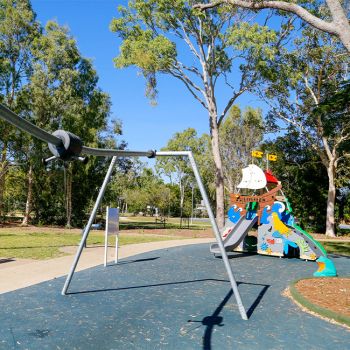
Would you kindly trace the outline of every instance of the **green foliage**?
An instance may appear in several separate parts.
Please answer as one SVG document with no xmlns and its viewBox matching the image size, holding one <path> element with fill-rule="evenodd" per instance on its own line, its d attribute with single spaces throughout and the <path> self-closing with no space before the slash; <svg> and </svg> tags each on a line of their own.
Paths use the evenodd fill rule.
<svg viewBox="0 0 350 350">
<path fill-rule="evenodd" d="M 263 138 L 264 128 L 262 114 L 262 110 L 248 107 L 242 112 L 238 106 L 233 106 L 230 110 L 227 117 L 220 127 L 220 137 L 221 135 L 220 151 L 222 156 L 224 168 L 224 173 L 229 192 L 234 192 L 235 188 L 239 181 L 241 176 L 241 169 L 246 166 L 251 162 L 251 151 L 257 147 L 261 142 Z"/>
<path fill-rule="evenodd" d="M 206 187 L 213 180 L 212 163 L 210 155 L 210 141 L 208 135 L 197 136 L 196 130 L 192 128 L 188 128 L 182 132 L 178 132 L 170 139 L 165 147 L 160 150 L 165 151 L 192 151 L 201 174 L 201 176 Z M 159 174 L 167 177 L 173 185 L 178 185 L 179 191 L 179 199 L 180 215 L 182 215 L 185 203 L 186 191 L 191 187 L 196 186 L 196 182 L 190 165 L 188 161 L 187 157 L 161 157 L 157 159 L 156 168 Z"/>
<path fill-rule="evenodd" d="M 270 131 L 276 131 L 287 127 L 288 132 L 299 134 L 300 140 L 314 151 L 314 155 L 324 167 L 325 178 L 328 182 L 316 182 L 318 186 L 325 186 L 318 191 L 322 192 L 328 188 L 328 196 L 324 197 L 324 207 L 328 206 L 327 215 L 322 211 L 323 219 L 326 218 L 327 235 L 334 235 L 335 186 L 340 184 L 345 185 L 349 178 L 347 174 L 348 159 L 350 152 L 350 129 L 349 106 L 348 69 L 350 57 L 341 45 L 332 37 L 307 26 L 302 32 L 302 37 L 294 40 L 289 47 L 279 51 L 277 59 L 271 63 L 270 69 L 272 78 L 267 81 L 265 86 L 260 87 L 259 92 L 268 102 L 271 107 L 267 123 L 270 127 Z"/>
<path fill-rule="evenodd" d="M 90 61 L 81 56 L 74 39 L 66 28 L 53 21 L 49 21 L 43 29 L 35 20 L 35 16 L 28 1 L 5 1 L 0 1 L 0 17 L 5 19 L 0 25 L 0 101 L 36 125 L 50 132 L 59 129 L 65 129 L 81 136 L 86 146 L 116 147 L 116 136 L 121 134 L 121 124 L 116 121 L 112 126 L 107 124 L 111 103 L 108 95 L 98 88 L 98 77 Z M 51 163 L 47 169 L 42 166 L 41 159 L 48 156 L 47 145 L 22 133 L 16 131 L 6 123 L 0 122 L 1 169 L 8 171 L 0 177 L 0 204 L 5 204 L 10 211 L 16 209 L 23 212 L 28 193 L 32 191 L 29 210 L 34 223 L 45 224 L 65 224 L 82 225 L 96 195 L 108 165 L 108 160 L 92 158 L 86 167 L 80 163 L 74 163 L 68 167 L 60 161 Z M 125 161 L 119 161 L 118 168 L 123 169 L 128 166 Z M 20 167 L 8 167 L 9 161 L 19 163 Z M 29 182 L 29 169 L 33 169 L 33 181 Z M 125 148 L 126 144 L 122 141 L 118 147 Z"/>
<path fill-rule="evenodd" d="M 256 76 L 252 77 L 254 68 L 257 64 L 263 67 L 266 59 L 273 59 L 276 52 L 274 46 L 277 41 L 277 33 L 257 24 L 252 25 L 244 21 L 249 19 L 241 10 L 234 11 L 226 6 L 213 9 L 205 14 L 191 7 L 196 3 L 201 1 L 167 0 L 130 0 L 127 6 L 118 6 L 119 16 L 111 21 L 110 29 L 121 38 L 120 54 L 114 59 L 117 68 L 135 66 L 139 68 L 147 81 L 147 94 L 152 100 L 156 98 L 157 73 L 163 73 L 172 75 L 182 81 L 190 92 L 209 110 L 207 102 L 202 99 L 202 93 L 209 94 L 209 90 L 205 86 L 208 79 L 214 87 L 219 77 L 227 77 L 236 61 L 242 71 L 251 73 L 245 74 L 243 86 L 251 84 L 252 80 L 256 80 Z M 182 53 L 184 49 L 188 50 L 190 59 L 186 59 Z"/>
<path fill-rule="evenodd" d="M 308 143 L 303 140 L 298 133 L 294 131 L 277 138 L 273 141 L 265 142 L 262 146 L 262 150 L 266 152 L 277 154 L 277 162 L 270 163 L 273 173 L 282 184 L 284 193 L 289 200 L 291 204 L 294 215 L 300 220 L 300 225 L 314 232 L 324 232 L 325 225 L 327 190 L 327 176 L 326 169 L 321 165 L 317 156 Z"/>
</svg>

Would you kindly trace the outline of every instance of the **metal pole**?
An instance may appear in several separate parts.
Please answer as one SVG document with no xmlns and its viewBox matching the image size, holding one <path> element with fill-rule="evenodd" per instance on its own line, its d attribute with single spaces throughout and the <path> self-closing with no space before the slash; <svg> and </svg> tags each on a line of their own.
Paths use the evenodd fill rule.
<svg viewBox="0 0 350 350">
<path fill-rule="evenodd" d="M 90 231 L 91 226 L 95 218 L 97 211 L 102 199 L 111 175 L 117 159 L 116 155 L 112 159 L 104 180 L 100 190 L 93 209 L 85 229 L 73 263 L 70 271 L 68 275 L 61 293 L 62 295 L 66 295 L 66 293 L 74 273 L 79 260 L 87 238 Z"/>
<path fill-rule="evenodd" d="M 216 222 L 214 215 L 211 209 L 209 200 L 204 187 L 196 164 L 193 156 L 191 152 L 168 152 L 156 152 L 156 156 L 186 156 L 189 158 L 196 180 L 207 210 L 211 223 L 222 257 L 229 278 L 237 303 L 241 316 L 243 320 L 248 320 L 248 318 L 240 296 L 235 278 L 233 274 L 232 269 L 227 256 L 220 233 L 219 229 Z"/>
<path fill-rule="evenodd" d="M 107 205 L 106 212 L 105 230 L 105 234 L 104 251 L 104 264 L 105 268 L 107 266 L 107 262 L 108 246 L 108 234 L 109 216 L 109 208 Z"/>
<path fill-rule="evenodd" d="M 191 218 L 190 223 L 192 226 L 193 222 L 193 214 L 194 198 L 194 184 L 191 185 L 192 189 L 192 195 L 191 210 Z"/>
<path fill-rule="evenodd" d="M 266 169 L 269 170 L 269 153 L 266 153 Z"/>
</svg>

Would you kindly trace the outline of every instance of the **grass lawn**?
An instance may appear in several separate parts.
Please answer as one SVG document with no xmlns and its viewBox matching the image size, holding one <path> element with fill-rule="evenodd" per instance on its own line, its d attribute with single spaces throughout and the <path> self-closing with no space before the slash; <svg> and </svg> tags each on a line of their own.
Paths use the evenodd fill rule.
<svg viewBox="0 0 350 350">
<path fill-rule="evenodd" d="M 340 242 L 322 242 L 322 244 L 326 250 L 328 254 L 337 254 L 341 255 L 350 256 L 350 242 L 344 242 L 338 241 Z"/>
<path fill-rule="evenodd" d="M 135 229 L 155 229 L 159 228 L 176 229 L 180 229 L 180 218 L 166 218 L 166 222 L 165 225 L 159 222 L 160 221 L 156 222 L 156 217 L 144 216 L 120 216 L 120 227 L 122 230 Z M 199 230 L 207 228 L 211 226 L 210 222 L 206 221 L 202 222 L 203 221 L 196 221 L 195 218 L 190 226 L 189 219 L 184 218 L 182 222 L 182 228 L 188 228 L 192 230 Z"/>
<path fill-rule="evenodd" d="M 60 251 L 60 247 L 78 245 L 81 238 L 81 231 L 77 230 L 60 230 L 47 228 L 46 232 L 42 230 L 36 232 L 34 227 L 30 233 L 24 229 L 19 228 L 10 230 L 0 229 L 0 258 L 13 258 L 36 259 L 48 259 L 66 255 L 66 254 Z M 124 234 L 120 234 L 119 244 L 122 245 L 138 243 L 142 243 L 184 238 L 185 237 L 173 236 L 147 235 L 137 234 Z M 104 245 L 104 231 L 90 231 L 87 245 Z M 115 238 L 110 236 L 110 243 L 115 242 Z"/>
<path fill-rule="evenodd" d="M 81 238 L 81 230 L 77 229 L 70 229 L 39 227 L 30 227 L 26 228 L 18 227 L 0 228 L 0 258 L 48 259 L 66 255 L 60 248 L 66 246 L 77 246 Z M 151 242 L 178 239 L 202 237 L 213 237 L 210 229 L 205 231 L 203 227 L 195 227 L 191 226 L 191 230 L 182 230 L 178 228 L 180 227 L 163 229 L 157 225 L 151 229 L 147 224 L 154 225 L 154 218 L 147 217 L 138 222 L 141 226 L 135 230 L 135 217 L 129 222 L 130 227 L 125 231 L 120 233 L 120 245 Z M 323 241 L 321 242 L 328 253 L 350 256 L 350 242 L 343 241 L 339 240 L 338 242 L 331 242 Z M 98 231 L 94 230 L 90 232 L 88 240 L 88 245 L 104 245 L 104 231 Z M 110 244 L 114 243 L 115 237 L 110 237 Z M 120 227 L 123 229 L 123 222 Z M 175 223 L 170 223 L 170 226 Z M 139 216 L 136 220 L 140 219 Z"/>
</svg>

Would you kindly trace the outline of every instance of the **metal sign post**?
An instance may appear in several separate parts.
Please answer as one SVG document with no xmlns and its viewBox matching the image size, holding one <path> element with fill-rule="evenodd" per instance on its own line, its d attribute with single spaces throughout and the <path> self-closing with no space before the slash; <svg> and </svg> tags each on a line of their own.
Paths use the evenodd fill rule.
<svg viewBox="0 0 350 350">
<path fill-rule="evenodd" d="M 108 237 L 111 235 L 115 235 L 116 239 L 115 246 L 115 262 L 117 265 L 118 261 L 118 255 L 119 233 L 119 209 L 117 208 L 113 208 L 107 207 L 106 212 L 106 217 L 105 238 L 104 263 L 105 268 L 107 265 L 108 241 Z"/>
</svg>

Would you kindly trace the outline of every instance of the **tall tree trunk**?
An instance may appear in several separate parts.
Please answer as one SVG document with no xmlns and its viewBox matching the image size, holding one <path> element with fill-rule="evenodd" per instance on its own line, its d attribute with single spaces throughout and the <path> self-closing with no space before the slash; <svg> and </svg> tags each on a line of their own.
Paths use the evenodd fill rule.
<svg viewBox="0 0 350 350">
<path fill-rule="evenodd" d="M 1 165 L 1 170 L 2 170 L 0 178 L 0 221 L 3 221 L 4 213 L 4 200 L 5 184 L 7 169 L 7 141 L 3 141 L 3 149 L 1 153 L 1 161 L 0 159 Z"/>
<path fill-rule="evenodd" d="M 66 185 L 65 183 L 66 191 L 66 221 L 66 228 L 71 228 L 72 205 L 72 172 L 71 163 L 69 163 L 65 169 L 66 181 L 65 179 Z"/>
<path fill-rule="evenodd" d="M 326 229 L 326 236 L 335 237 L 335 200 L 336 196 L 335 177 L 335 171 L 336 169 L 334 164 L 334 160 L 330 160 L 327 170 L 328 176 L 329 186 L 328 191 L 327 206 Z"/>
<path fill-rule="evenodd" d="M 33 173 L 33 169 L 32 165 L 30 165 L 28 173 L 28 188 L 26 204 L 24 216 L 21 226 L 27 226 L 29 222 L 30 215 L 32 208 L 33 185 L 33 177 L 34 179 Z"/>
<path fill-rule="evenodd" d="M 212 150 L 215 167 L 215 175 L 216 197 L 216 217 L 217 223 L 220 228 L 224 227 L 225 222 L 224 207 L 224 178 L 222 161 L 220 152 L 219 137 L 219 133 L 216 116 L 211 113 L 210 117 L 210 121 L 211 125 L 210 124 L 211 140 Z"/>
</svg>

